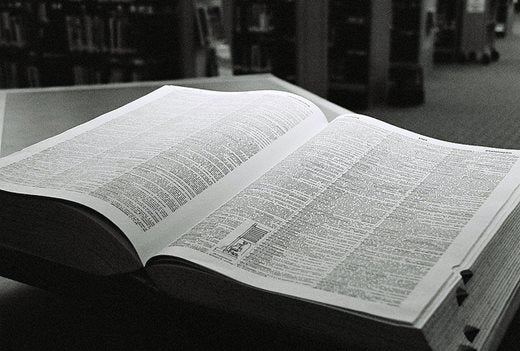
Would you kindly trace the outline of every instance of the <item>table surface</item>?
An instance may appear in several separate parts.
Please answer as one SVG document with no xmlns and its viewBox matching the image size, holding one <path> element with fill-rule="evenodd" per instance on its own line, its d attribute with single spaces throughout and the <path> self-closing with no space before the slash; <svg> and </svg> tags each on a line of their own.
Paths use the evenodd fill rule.
<svg viewBox="0 0 520 351">
<path fill-rule="evenodd" d="M 110 348 L 147 349 L 151 345 L 161 348 L 172 339 L 179 343 L 178 334 L 189 339 L 184 329 L 169 333 L 158 333 L 155 329 L 165 327 L 157 324 L 151 329 L 152 319 L 161 320 L 163 324 L 173 322 L 156 310 L 148 315 L 125 311 L 115 311 L 107 308 L 97 309 L 70 298 L 56 295 L 24 284 L 0 277 L 0 350 L 43 349 L 73 349 Z M 0 155 L 4 156 L 64 131 L 129 102 L 167 84 L 224 91 L 275 90 L 289 91 L 304 96 L 317 104 L 329 120 L 349 111 L 305 90 L 270 75 L 255 75 L 253 76 L 223 77 L 154 82 L 30 89 L 0 90 Z M 199 337 L 191 335 L 191 340 Z"/>
</svg>

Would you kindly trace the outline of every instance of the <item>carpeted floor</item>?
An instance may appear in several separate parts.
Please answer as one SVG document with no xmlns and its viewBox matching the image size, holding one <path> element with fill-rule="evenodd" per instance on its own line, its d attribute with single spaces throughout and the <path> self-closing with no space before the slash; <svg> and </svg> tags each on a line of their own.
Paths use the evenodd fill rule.
<svg viewBox="0 0 520 351">
<path fill-rule="evenodd" d="M 426 102 L 422 106 L 405 108 L 377 107 L 361 112 L 401 127 L 422 134 L 449 141 L 505 148 L 520 149 L 520 15 L 516 15 L 516 21 L 512 31 L 505 38 L 496 40 L 496 48 L 501 56 L 499 61 L 486 66 L 477 63 L 461 64 L 436 65 L 425 81 Z"/>
</svg>

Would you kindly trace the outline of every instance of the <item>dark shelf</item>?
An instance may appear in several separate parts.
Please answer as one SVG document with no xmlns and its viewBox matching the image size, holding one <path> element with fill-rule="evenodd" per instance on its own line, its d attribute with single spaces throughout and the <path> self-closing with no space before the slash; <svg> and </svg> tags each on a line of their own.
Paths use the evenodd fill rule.
<svg viewBox="0 0 520 351">
<path fill-rule="evenodd" d="M 329 5 L 329 53 L 328 72 L 329 80 L 328 99 L 340 105 L 350 109 L 364 109 L 368 107 L 369 95 L 370 45 L 371 35 L 371 1 L 348 1 L 330 0 Z"/>
<path fill-rule="evenodd" d="M 148 79 L 172 79 L 182 77 L 180 53 L 182 46 L 177 27 L 173 26 L 176 16 L 174 2 L 165 0 L 48 0 L 44 1 L 12 0 L 0 4 L 0 71 L 0 88 L 99 83 Z"/>
<path fill-rule="evenodd" d="M 239 0 L 234 2 L 233 31 L 233 45 L 234 75 L 257 73 L 271 73 L 283 79 L 293 82 L 297 82 L 297 64 L 298 66 L 296 33 L 297 13 L 296 2 L 291 0 Z"/>
</svg>

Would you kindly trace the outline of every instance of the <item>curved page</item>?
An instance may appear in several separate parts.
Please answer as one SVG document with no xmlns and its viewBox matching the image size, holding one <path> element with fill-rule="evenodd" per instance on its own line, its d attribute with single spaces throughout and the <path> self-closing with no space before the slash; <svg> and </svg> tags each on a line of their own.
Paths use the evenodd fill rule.
<svg viewBox="0 0 520 351">
<path fill-rule="evenodd" d="M 460 265 L 476 243 L 499 216 L 504 204 L 518 186 L 520 179 L 519 152 L 453 144 L 424 137 L 361 115 L 351 115 L 338 118 L 319 134 L 162 252 L 162 254 L 184 258 L 256 287 L 400 322 L 415 323 L 454 274 L 453 267 Z"/>
<path fill-rule="evenodd" d="M 165 86 L 133 102 L 84 124 L 0 160 L 0 190 L 60 198 L 77 202 L 92 208 L 107 217 L 125 233 L 133 244 L 143 262 L 197 223 L 319 131 L 326 125 L 326 119 L 318 108 L 307 100 L 292 94 L 272 91 L 229 93 Z"/>
</svg>

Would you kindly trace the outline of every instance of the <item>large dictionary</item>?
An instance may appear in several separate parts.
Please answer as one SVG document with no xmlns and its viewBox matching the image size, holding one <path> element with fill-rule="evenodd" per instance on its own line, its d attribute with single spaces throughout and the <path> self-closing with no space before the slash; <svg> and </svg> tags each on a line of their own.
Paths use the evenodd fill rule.
<svg viewBox="0 0 520 351">
<path fill-rule="evenodd" d="M 120 108 L 0 160 L 0 275 L 50 289 L 102 295 L 117 292 L 119 286 L 142 286 L 173 299 L 217 311 L 225 311 L 291 326 L 302 331 L 308 330 L 352 348 L 383 350 L 485 350 L 494 349 L 518 304 L 520 260 L 520 151 L 449 143 L 413 133 L 353 112 L 337 117 L 330 123 L 313 103 L 297 95 L 275 91 L 221 92 L 165 86 Z"/>
</svg>

